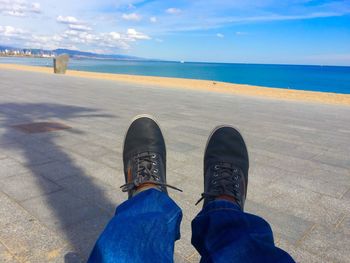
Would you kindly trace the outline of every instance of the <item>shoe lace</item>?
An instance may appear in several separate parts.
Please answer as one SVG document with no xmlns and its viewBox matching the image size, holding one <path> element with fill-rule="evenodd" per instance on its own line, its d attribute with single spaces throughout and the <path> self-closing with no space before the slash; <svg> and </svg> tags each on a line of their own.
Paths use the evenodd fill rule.
<svg viewBox="0 0 350 263">
<path fill-rule="evenodd" d="M 157 155 L 153 153 L 146 154 L 138 155 L 135 157 L 136 164 L 138 168 L 136 172 L 136 176 L 133 181 L 120 186 L 123 192 L 127 192 L 135 189 L 142 184 L 146 184 L 148 183 L 171 188 L 182 192 L 182 190 L 176 187 L 167 184 L 160 181 L 160 177 L 158 173 L 156 157 Z"/>
<path fill-rule="evenodd" d="M 204 198 L 213 199 L 221 195 L 228 195 L 234 197 L 238 202 L 240 199 L 240 186 L 239 182 L 240 178 L 239 168 L 233 167 L 229 164 L 225 163 L 220 163 L 222 164 L 217 164 L 211 169 L 215 171 L 212 177 L 211 182 L 209 182 L 210 186 L 208 191 L 201 194 L 201 198 L 197 201 L 195 205 L 199 204 Z"/>
</svg>

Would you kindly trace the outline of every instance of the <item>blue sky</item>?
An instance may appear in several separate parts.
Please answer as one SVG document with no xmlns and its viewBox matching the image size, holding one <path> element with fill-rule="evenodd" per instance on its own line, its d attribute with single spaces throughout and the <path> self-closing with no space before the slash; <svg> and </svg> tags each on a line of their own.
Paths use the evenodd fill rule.
<svg viewBox="0 0 350 263">
<path fill-rule="evenodd" d="M 344 65 L 350 65 L 350 0 L 186 0 L 175 1 L 169 0 L 86 0 L 82 1 L 62 0 L 58 1 L 46 0 L 0 0 L 0 44 L 22 47 L 51 49 L 66 48 L 103 53 L 126 54 L 149 58 L 173 60 L 222 62 L 267 63 Z"/>
</svg>

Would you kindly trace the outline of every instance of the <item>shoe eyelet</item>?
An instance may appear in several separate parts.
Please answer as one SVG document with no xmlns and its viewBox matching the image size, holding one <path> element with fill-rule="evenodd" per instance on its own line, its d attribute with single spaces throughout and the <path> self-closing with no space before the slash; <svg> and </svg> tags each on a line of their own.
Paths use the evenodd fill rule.
<svg viewBox="0 0 350 263">
<path fill-rule="evenodd" d="M 158 169 L 156 169 L 155 168 L 154 173 L 158 173 Z"/>
<path fill-rule="evenodd" d="M 217 166 L 216 164 L 214 167 L 215 170 L 218 170 L 219 168 L 218 164 Z"/>
<path fill-rule="evenodd" d="M 155 161 L 151 163 L 154 165 L 157 165 L 157 162 Z"/>
<path fill-rule="evenodd" d="M 215 185 L 217 182 L 218 181 L 212 180 L 211 183 Z"/>
<path fill-rule="evenodd" d="M 154 158 L 152 159 L 156 158 L 156 154 L 152 154 L 151 158 Z"/>
<path fill-rule="evenodd" d="M 234 173 L 237 173 L 238 171 L 237 167 L 236 169 L 235 167 L 233 170 Z"/>
<path fill-rule="evenodd" d="M 239 184 L 235 184 L 235 187 L 238 188 L 239 188 Z"/>
<path fill-rule="evenodd" d="M 214 173 L 213 177 L 214 175 L 214 177 L 218 177 L 218 173 Z"/>
</svg>

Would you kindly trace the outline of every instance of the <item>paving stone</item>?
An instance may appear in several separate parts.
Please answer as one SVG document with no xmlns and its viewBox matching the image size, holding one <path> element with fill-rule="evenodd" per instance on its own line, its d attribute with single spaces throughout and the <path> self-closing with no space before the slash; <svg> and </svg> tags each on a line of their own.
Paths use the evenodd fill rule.
<svg viewBox="0 0 350 263">
<path fill-rule="evenodd" d="M 78 144 L 64 147 L 66 148 L 71 150 L 71 151 L 87 158 L 89 158 L 93 159 L 99 156 L 104 155 L 110 152 L 110 150 L 105 147 L 94 144 L 90 142 L 91 143 Z"/>
<path fill-rule="evenodd" d="M 54 144 L 54 137 L 43 137 L 45 138 L 35 137 L 35 135 L 39 134 L 43 134 L 47 135 L 47 133 L 39 133 L 35 134 L 28 135 L 17 141 L 18 147 L 19 148 L 24 150 L 28 150 L 29 149 L 36 152 L 45 154 L 49 152 L 54 151 L 56 150 L 58 146 Z"/>
<path fill-rule="evenodd" d="M 10 224 L 0 230 L 0 235 L 2 242 L 6 244 L 10 252 L 12 252 L 19 261 L 32 262 L 53 262 L 58 257 L 62 257 L 62 252 L 66 250 L 67 244 L 58 238 L 56 234 L 44 227 L 36 221 L 29 221 L 25 224 Z"/>
<path fill-rule="evenodd" d="M 103 155 L 97 156 L 93 159 L 96 161 L 106 165 L 110 167 L 116 169 L 121 170 L 123 169 L 122 154 L 121 152 L 115 151 L 109 151 Z"/>
<path fill-rule="evenodd" d="M 347 155 L 343 155 L 338 153 L 334 153 L 329 151 L 325 152 L 323 152 L 323 153 L 314 157 L 313 160 L 321 162 L 327 164 L 339 167 L 342 167 L 346 169 L 350 169 L 350 163 L 349 159 Z"/>
<path fill-rule="evenodd" d="M 350 188 L 343 194 L 342 199 L 346 200 L 350 200 Z"/>
<path fill-rule="evenodd" d="M 195 251 L 190 257 L 186 258 L 187 262 L 194 263 L 196 263 L 200 262 L 201 258 L 201 257 L 197 251 Z"/>
<path fill-rule="evenodd" d="M 290 244 L 285 240 L 283 239 L 279 239 L 279 241 L 274 244 L 291 255 L 293 259 L 297 262 L 319 263 L 326 263 L 330 262 L 329 259 L 324 258 L 324 257 L 313 254 L 299 247 L 294 246 Z"/>
<path fill-rule="evenodd" d="M 68 248 L 67 244 L 62 240 L 58 238 L 56 233 L 51 231 L 39 223 L 38 220 L 33 217 L 19 205 L 9 198 L 1 193 L 0 192 L 1 208 L 5 210 L 3 214 L 8 216 L 0 216 L 0 236 L 1 244 L 4 244 L 8 250 L 18 261 L 33 262 L 50 262 L 54 260 L 54 258 L 63 257 L 61 253 Z"/>
<path fill-rule="evenodd" d="M 7 151 L 6 150 L 6 155 L 24 165 L 34 165 L 47 163 L 53 161 L 46 154 L 38 152 L 30 148 L 23 147 L 23 148 L 20 146 Z"/>
<path fill-rule="evenodd" d="M 63 161 L 65 162 L 57 161 L 53 161 L 55 162 L 45 163 L 47 164 L 36 165 L 28 167 L 30 169 L 33 174 L 45 177 L 52 181 L 57 181 L 66 177 L 77 175 L 83 175 L 83 171 L 78 167 L 75 165 L 73 161 Z"/>
<path fill-rule="evenodd" d="M 173 141 L 168 144 L 168 150 L 170 151 L 174 151 L 182 153 L 186 153 L 195 150 L 197 147 L 191 144 L 179 141 Z"/>
<path fill-rule="evenodd" d="M 65 147 L 72 147 L 72 146 L 86 143 L 88 142 L 84 140 L 83 141 L 82 136 L 73 136 L 70 134 L 66 134 L 68 135 L 57 137 L 54 141 L 55 145 Z"/>
<path fill-rule="evenodd" d="M 332 171 L 320 169 L 316 169 L 306 174 L 297 173 L 294 179 L 298 184 L 316 192 L 339 198 L 342 197 L 347 190 L 350 184 L 350 178 L 348 172 L 344 173 L 337 173 L 336 171 Z"/>
<path fill-rule="evenodd" d="M 279 157 L 278 159 L 269 156 L 268 165 L 285 170 L 284 174 L 281 174 L 279 179 L 293 183 L 319 193 L 333 196 L 338 198 L 342 197 L 349 187 L 350 182 L 349 171 L 343 168 L 328 165 L 304 160 L 292 157 L 285 158 Z"/>
<path fill-rule="evenodd" d="M 178 125 L 180 126 L 175 126 L 174 129 L 181 132 L 186 133 L 188 133 L 192 135 L 200 135 L 208 137 L 209 136 L 211 131 L 208 129 L 202 129 L 194 126 Z"/>
<path fill-rule="evenodd" d="M 90 254 L 95 243 L 109 221 L 110 221 L 111 217 L 103 214 L 94 218 L 82 221 L 65 229 L 60 233 L 64 234 L 62 238 L 67 238 L 78 255 L 80 255 L 84 262 L 86 262 Z"/>
<path fill-rule="evenodd" d="M 126 194 L 122 192 L 118 186 L 111 187 L 113 186 L 104 183 L 100 180 L 92 177 L 77 176 L 73 176 L 57 181 L 57 184 L 61 186 L 72 194 L 86 200 L 91 204 L 94 204 L 102 208 L 111 215 L 113 215 L 115 211 L 116 206 L 122 202 L 126 200 Z"/>
<path fill-rule="evenodd" d="M 307 220 L 330 227 L 334 227 L 334 223 L 344 216 L 345 209 L 339 205 L 337 207 L 334 200 L 338 200 L 331 197 L 325 196 L 315 192 L 310 191 L 307 189 L 297 185 L 283 182 L 276 181 L 267 188 L 265 190 L 276 193 L 274 197 L 268 200 L 265 200 L 269 206 L 287 213 L 292 214 Z"/>
<path fill-rule="evenodd" d="M 5 159 L 0 159 L 0 179 L 12 176 L 26 173 L 30 172 L 30 169 L 29 169 L 15 160 L 14 160 L 10 158 L 3 158 Z"/>
<path fill-rule="evenodd" d="M 183 219 L 181 223 L 181 239 L 175 242 L 175 250 L 174 248 L 175 253 L 180 254 L 186 259 L 186 258 L 191 256 L 195 252 L 195 248 L 191 245 L 191 234 L 190 221 L 184 218 Z"/>
<path fill-rule="evenodd" d="M 13 255 L 0 243 L 0 262 L 5 263 L 19 263 Z"/>
<path fill-rule="evenodd" d="M 0 153 L 0 160 L 3 159 L 7 158 L 8 157 L 5 153 L 1 152 Z"/>
<path fill-rule="evenodd" d="M 249 180 L 264 185 L 268 185 L 286 174 L 286 171 L 282 169 L 271 166 L 267 163 L 255 162 L 251 162 L 249 170 Z"/>
<path fill-rule="evenodd" d="M 325 227 L 318 224 L 305 238 L 301 243 L 301 247 L 312 253 L 320 256 L 328 261 L 332 262 L 347 262 L 350 257 L 350 252 L 346 244 L 349 239 L 350 241 L 350 236 L 339 231 Z"/>
<path fill-rule="evenodd" d="M 321 147 L 306 143 L 304 143 L 294 148 L 288 149 L 284 152 L 286 155 L 295 157 L 307 160 L 311 160 L 312 159 L 316 156 L 320 154 L 325 151 L 327 150 L 321 146 Z"/>
<path fill-rule="evenodd" d="M 181 253 L 174 253 L 174 262 L 177 263 L 188 263 L 188 261 L 183 257 Z"/>
<path fill-rule="evenodd" d="M 0 211 L 2 216 L 0 218 L 0 228 L 5 228 L 8 224 L 12 223 L 29 221 L 33 221 L 35 218 L 31 215 L 7 195 L 0 191 L 0 204 L 1 202 Z"/>
<path fill-rule="evenodd" d="M 344 199 L 340 199 L 325 195 L 321 197 L 320 202 L 323 206 L 333 208 L 331 209 L 335 209 L 345 214 L 350 214 L 350 208 L 349 203 L 348 201 Z"/>
<path fill-rule="evenodd" d="M 288 214 L 280 210 L 269 207 L 266 205 L 247 200 L 245 210 L 249 213 L 257 215 L 265 219 L 271 226 L 274 232 L 278 233 L 287 241 L 292 244 L 297 244 L 302 237 L 309 231 L 314 224 L 313 222 L 303 219 L 292 214 Z"/>
<path fill-rule="evenodd" d="M 0 188 L 3 192 L 10 196 L 14 199 L 18 201 L 23 201 L 32 198 L 37 197 L 54 192 L 58 191 L 62 188 L 56 184 L 38 175 L 29 173 L 29 174 L 18 175 L 5 178 L 1 181 Z"/>
<path fill-rule="evenodd" d="M 11 146 L 12 144 L 16 144 L 17 141 L 15 140 L 17 139 L 5 137 L 0 137 L 0 145 L 2 148 L 6 148 Z"/>
<path fill-rule="evenodd" d="M 340 219 L 335 228 L 340 232 L 346 235 L 350 235 L 350 215 L 346 215 L 346 217 L 344 214 L 344 217 Z"/>
<path fill-rule="evenodd" d="M 94 160 L 86 158 L 77 154 L 71 153 L 70 154 L 70 160 L 79 168 L 80 168 L 84 175 L 89 176 L 91 176 L 97 178 L 106 183 L 112 186 L 119 186 L 123 184 L 125 180 L 123 172 L 121 168 L 117 169 L 113 168 L 101 163 L 97 162 Z"/>
<path fill-rule="evenodd" d="M 106 213 L 101 209 L 96 206 L 90 204 L 86 201 L 82 199 L 78 198 L 66 191 L 59 191 L 45 196 L 45 198 L 34 198 L 21 202 L 21 205 L 28 211 L 46 225 L 52 229 L 59 229 L 67 227 L 71 225 L 79 223 L 80 221 L 90 219 L 101 215 Z"/>
<path fill-rule="evenodd" d="M 299 144 L 292 141 L 287 141 L 281 140 L 277 138 L 267 138 L 263 141 L 261 141 L 259 147 L 256 147 L 256 143 L 254 144 L 255 148 L 256 148 L 280 154 L 287 155 L 289 154 L 295 149 L 299 146 Z"/>
<path fill-rule="evenodd" d="M 112 215 L 115 206 L 127 198 L 118 188 L 124 181 L 121 153 L 124 135 L 132 118 L 139 113 L 149 113 L 155 115 L 160 122 L 167 144 L 167 183 L 183 188 L 184 193 L 169 190 L 169 194 L 183 210 L 182 240 L 176 243 L 175 262 L 199 262 L 199 257 L 190 243 L 190 222 L 201 208 L 193 206 L 203 190 L 203 153 L 207 138 L 212 128 L 223 123 L 233 125 L 241 131 L 248 145 L 250 164 L 247 209 L 267 219 L 272 225 L 277 243 L 290 252 L 300 262 L 347 262 L 344 246 L 349 238 L 349 210 L 350 190 L 349 154 L 350 108 L 343 106 L 303 103 L 217 93 L 163 88 L 73 77 L 2 70 L 0 74 L 0 123 L 0 186 L 4 178 L 26 174 L 55 183 L 61 182 L 64 191 L 43 194 L 39 184 L 31 188 L 39 196 L 21 203 L 25 208 L 17 204 L 10 196 L 0 193 L 0 220 L 0 233 L 19 230 L 4 236 L 8 239 L 3 243 L 10 253 L 23 261 L 40 262 L 84 262 L 97 234 L 104 221 Z M 65 131 L 26 135 L 11 129 L 11 125 L 35 122 L 46 122 L 51 121 L 60 122 L 73 128 Z M 30 190 L 12 187 L 13 194 L 20 196 Z M 47 248 L 41 243 L 42 239 L 58 243 Z M 17 233 L 28 232 L 27 240 Z M 36 227 L 27 227 L 34 219 Z M 52 85 L 59 85 L 60 89 L 51 89 Z M 36 237 L 40 231 L 44 236 Z M 19 161 L 9 158 L 10 154 Z M 45 158 L 51 159 L 47 164 Z M 19 241 L 15 244 L 17 234 Z"/>
<path fill-rule="evenodd" d="M 267 183 L 266 182 L 262 182 L 259 180 L 257 180 L 251 176 L 251 178 L 249 178 L 249 184 L 247 194 L 247 199 L 258 203 L 266 203 L 270 204 L 271 200 L 273 200 L 280 195 L 280 194 L 281 193 L 274 189 L 269 188 Z"/>
<path fill-rule="evenodd" d="M 51 159 L 52 163 L 53 161 L 66 162 L 72 162 L 73 158 L 72 156 L 73 156 L 76 154 L 71 151 L 63 147 L 59 146 L 58 146 L 54 148 L 56 149 L 45 153 L 46 156 Z"/>
</svg>

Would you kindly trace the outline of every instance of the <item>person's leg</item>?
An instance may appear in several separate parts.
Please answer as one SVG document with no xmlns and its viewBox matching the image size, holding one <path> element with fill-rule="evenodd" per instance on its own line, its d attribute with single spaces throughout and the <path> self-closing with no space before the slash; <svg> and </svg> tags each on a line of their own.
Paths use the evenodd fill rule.
<svg viewBox="0 0 350 263">
<path fill-rule="evenodd" d="M 179 228 L 182 216 L 181 210 L 166 194 L 155 189 L 148 189 L 133 197 L 122 204 L 116 209 L 116 213 L 99 238 L 91 254 L 88 262 L 126 262 L 130 263 L 157 262 L 173 262 L 174 242 L 180 238 Z"/>
<path fill-rule="evenodd" d="M 173 262 L 174 242 L 180 238 L 180 233 L 179 229 L 182 216 L 181 209 L 170 198 L 167 193 L 166 187 L 175 188 L 166 184 L 166 176 L 165 172 L 166 166 L 166 153 L 164 140 L 159 126 L 150 117 L 139 117 L 131 124 L 124 141 L 123 158 L 126 184 L 121 187 L 123 191 L 128 192 L 129 199 L 118 207 L 114 216 L 105 229 L 97 241 L 89 258 L 88 263 L 123 262 L 133 263 L 150 262 Z"/>
<path fill-rule="evenodd" d="M 247 149 L 244 140 L 238 131 L 231 127 L 223 126 L 215 129 L 209 139 L 207 145 L 204 158 L 204 192 L 200 200 L 204 199 L 203 209 L 192 222 L 192 243 L 201 255 L 201 262 L 294 262 L 290 255 L 274 245 L 273 233 L 268 223 L 260 217 L 243 212 L 247 189 L 249 162 Z"/>
</svg>

